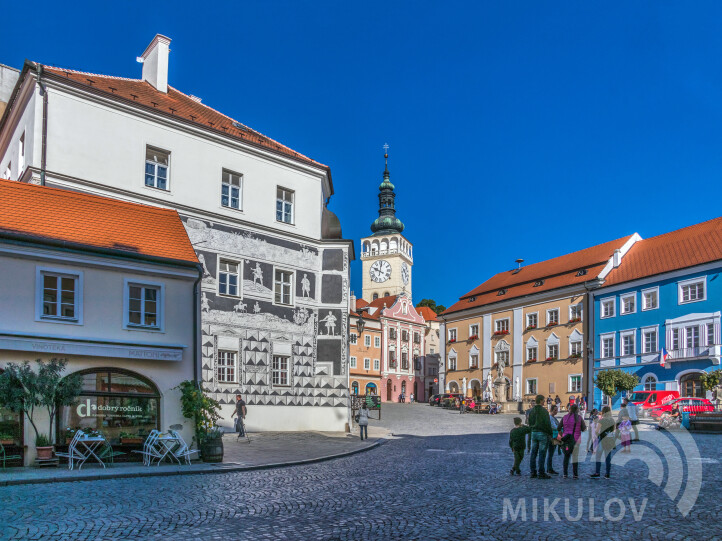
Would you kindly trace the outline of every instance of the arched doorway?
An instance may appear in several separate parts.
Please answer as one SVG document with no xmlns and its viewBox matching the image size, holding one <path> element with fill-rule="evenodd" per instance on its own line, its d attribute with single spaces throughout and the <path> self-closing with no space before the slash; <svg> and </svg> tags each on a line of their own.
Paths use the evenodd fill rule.
<svg viewBox="0 0 722 541">
<path fill-rule="evenodd" d="M 472 380 L 470 383 L 470 388 L 471 396 L 480 398 L 482 393 L 481 390 L 481 384 L 479 380 Z"/>
<path fill-rule="evenodd" d="M 353 396 L 354 395 L 358 395 L 359 393 L 359 386 L 358 382 L 354 381 L 351 387 Z"/>
<path fill-rule="evenodd" d="M 421 400 L 423 398 L 419 397 L 418 390 L 418 382 L 416 381 L 414 381 L 413 385 L 413 389 L 414 399 L 417 401 Z"/>
<path fill-rule="evenodd" d="M 376 384 L 372 383 L 368 383 L 365 389 L 365 393 L 368 395 L 376 395 L 377 393 L 377 388 Z"/>
<path fill-rule="evenodd" d="M 705 393 L 702 387 L 700 376 L 701 372 L 693 372 L 681 376 L 680 381 L 680 396 L 687 397 L 694 397 L 703 398 L 705 397 Z"/>
<path fill-rule="evenodd" d="M 459 393 L 459 387 L 457 382 L 452 381 L 452 382 L 449 383 L 449 392 L 452 393 Z"/>
<path fill-rule="evenodd" d="M 390 402 L 392 401 L 393 389 L 392 381 L 391 380 L 387 380 L 387 396 L 386 400 Z"/>
</svg>

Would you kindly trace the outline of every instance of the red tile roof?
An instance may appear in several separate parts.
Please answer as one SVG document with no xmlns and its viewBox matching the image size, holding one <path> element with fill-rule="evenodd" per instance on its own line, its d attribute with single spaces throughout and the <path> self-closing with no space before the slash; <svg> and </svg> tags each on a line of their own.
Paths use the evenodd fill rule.
<svg viewBox="0 0 722 541">
<path fill-rule="evenodd" d="M 430 321 L 437 321 L 437 314 L 430 307 L 426 306 L 417 306 L 416 311 L 423 317 L 425 321 L 429 322 Z"/>
<path fill-rule="evenodd" d="M 722 260 L 722 217 L 636 242 L 622 260 L 620 266 L 610 272 L 605 281 L 604 286 L 616 284 L 706 263 Z"/>
<path fill-rule="evenodd" d="M 365 319 L 379 319 L 384 306 L 389 308 L 395 304 L 397 296 L 384 296 L 386 297 L 381 297 L 368 303 L 365 308 L 374 308 L 377 310 L 371 310 L 365 309 L 361 311 L 362 307 L 358 305 L 358 300 L 365 302 L 362 298 L 357 300 L 357 311 L 363 314 Z"/>
<path fill-rule="evenodd" d="M 328 169 L 328 167 L 305 156 L 205 105 L 169 85 L 167 93 L 157 91 L 148 81 L 95 74 L 43 65 L 44 74 L 53 74 L 120 99 L 142 105 L 173 116 L 179 117 L 220 133 L 227 134 L 262 147 L 276 151 L 302 161 Z"/>
<path fill-rule="evenodd" d="M 523 267 L 517 272 L 512 270 L 499 273 L 461 297 L 459 301 L 447 309 L 442 315 L 447 315 L 462 310 L 503 301 L 510 299 L 577 284 L 596 278 L 604 268 L 616 249 L 620 249 L 632 236 L 625 237 L 562 256 Z M 586 275 L 576 276 L 579 270 L 587 270 Z M 535 282 L 544 280 L 542 285 L 534 287 Z M 497 294 L 502 289 L 507 291 L 502 295 Z"/>
<path fill-rule="evenodd" d="M 0 233 L 18 234 L 37 238 L 40 243 L 44 239 L 66 242 L 81 247 L 109 249 L 135 254 L 164 258 L 185 262 L 198 263 L 197 257 L 182 223 L 176 211 L 112 199 L 94 195 L 0 179 Z"/>
</svg>

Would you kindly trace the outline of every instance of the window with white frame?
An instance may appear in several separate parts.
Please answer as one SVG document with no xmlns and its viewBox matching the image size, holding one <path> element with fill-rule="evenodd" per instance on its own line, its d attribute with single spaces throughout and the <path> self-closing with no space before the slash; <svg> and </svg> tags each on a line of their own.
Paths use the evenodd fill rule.
<svg viewBox="0 0 722 541">
<path fill-rule="evenodd" d="M 350 333 L 350 344 L 357 344 L 357 340 L 358 338 L 357 334 L 353 333 Z"/>
<path fill-rule="evenodd" d="M 449 341 L 452 342 L 456 341 L 457 337 L 457 329 L 449 329 L 448 333 L 449 335 Z"/>
<path fill-rule="evenodd" d="M 80 274 L 70 274 L 40 270 L 38 277 L 40 294 L 38 315 L 40 319 L 73 322 L 78 322 L 80 310 Z"/>
<path fill-rule="evenodd" d="M 379 336 L 375 336 L 374 339 L 374 347 L 376 348 L 380 348 L 381 346 L 381 339 Z"/>
<path fill-rule="evenodd" d="M 557 309 L 549 309 L 551 310 L 547 310 L 547 325 L 557 325 L 559 322 L 559 310 Z"/>
<path fill-rule="evenodd" d="M 680 349 L 681 347 L 680 330 L 676 328 L 671 330 L 671 348 L 674 350 Z"/>
<path fill-rule="evenodd" d="M 374 359 L 373 368 L 376 372 L 377 371 L 380 369 L 380 360 L 378 359 Z"/>
<path fill-rule="evenodd" d="M 218 291 L 220 295 L 239 296 L 241 289 L 239 286 L 240 282 L 240 266 L 238 262 L 230 261 L 221 259 L 219 263 L 218 278 Z"/>
<path fill-rule="evenodd" d="M 536 395 L 537 393 L 537 379 L 535 378 L 530 378 L 526 380 L 526 394 L 532 395 Z"/>
<path fill-rule="evenodd" d="M 538 350 L 537 346 L 529 346 L 531 347 L 527 347 L 527 362 L 533 362 L 537 361 L 538 357 Z"/>
<path fill-rule="evenodd" d="M 610 358 L 614 357 L 615 344 L 614 343 L 614 338 L 613 334 L 608 336 L 601 336 L 601 358 Z"/>
<path fill-rule="evenodd" d="M 580 393 L 582 389 L 582 374 L 574 374 L 569 376 L 569 393 Z"/>
<path fill-rule="evenodd" d="M 647 289 L 642 291 L 642 310 L 651 310 L 659 308 L 659 288 L 653 288 L 651 289 Z"/>
<path fill-rule="evenodd" d="M 233 351 L 219 350 L 217 360 L 217 381 L 220 383 L 233 383 L 237 381 L 236 375 L 237 357 L 237 352 Z"/>
<path fill-rule="evenodd" d="M 569 317 L 571 322 L 581 321 L 582 317 L 582 304 L 578 304 L 574 305 L 570 305 L 569 310 Z"/>
<path fill-rule="evenodd" d="M 502 319 L 496 320 L 495 325 L 495 329 L 497 333 L 508 333 L 509 331 L 509 320 L 508 318 L 506 319 Z"/>
<path fill-rule="evenodd" d="M 285 188 L 277 187 L 276 216 L 276 220 L 284 223 L 293 224 L 294 220 L 294 200 L 295 192 Z"/>
<path fill-rule="evenodd" d="M 526 318 L 527 328 L 537 328 L 538 324 L 538 314 L 536 313 L 531 313 L 526 315 Z"/>
<path fill-rule="evenodd" d="M 469 328 L 469 335 L 470 337 L 479 335 L 479 325 L 477 324 L 471 324 Z"/>
<path fill-rule="evenodd" d="M 501 363 L 503 362 L 505 366 L 509 366 L 509 352 L 507 351 L 500 351 L 496 352 L 496 361 L 497 363 Z"/>
<path fill-rule="evenodd" d="M 679 289 L 679 304 L 706 300 L 706 278 L 699 278 L 678 283 Z"/>
<path fill-rule="evenodd" d="M 364 346 L 366 347 L 370 347 L 371 345 L 371 336 L 367 334 L 367 335 L 364 336 Z"/>
<path fill-rule="evenodd" d="M 292 295 L 293 273 L 285 270 L 276 269 L 274 275 L 274 294 L 275 304 L 290 305 L 292 304 Z"/>
<path fill-rule="evenodd" d="M 689 326 L 685 328 L 685 334 L 686 348 L 694 348 L 700 346 L 700 335 L 699 326 Z"/>
<path fill-rule="evenodd" d="M 222 172 L 222 181 L 221 202 L 222 206 L 239 210 L 242 210 L 242 175 L 223 169 Z"/>
<path fill-rule="evenodd" d="M 623 315 L 637 312 L 636 311 L 636 293 L 633 293 L 620 296 L 620 313 Z"/>
<path fill-rule="evenodd" d="M 449 369 L 452 370 L 456 370 L 457 368 L 457 359 L 454 355 L 454 357 L 449 357 Z"/>
<path fill-rule="evenodd" d="M 289 386 L 289 371 L 290 365 L 288 356 L 282 356 L 274 355 L 272 363 L 272 384 L 275 386 Z"/>
<path fill-rule="evenodd" d="M 364 361 L 364 369 L 366 370 L 370 370 L 371 363 L 371 359 L 369 358 L 365 358 Z"/>
<path fill-rule="evenodd" d="M 573 357 L 581 357 L 582 355 L 582 342 L 580 341 L 571 341 L 570 344 L 570 356 Z"/>
<path fill-rule="evenodd" d="M 642 333 L 643 337 L 643 353 L 653 353 L 658 351 L 658 333 L 657 329 L 643 329 Z"/>
<path fill-rule="evenodd" d="M 714 327 L 714 323 L 707 323 L 706 326 L 706 344 L 707 346 L 711 346 L 715 345 Z"/>
<path fill-rule="evenodd" d="M 169 160 L 170 152 L 149 146 L 146 147 L 145 172 L 145 184 L 146 186 L 163 190 L 168 190 L 169 166 Z"/>
<path fill-rule="evenodd" d="M 635 355 L 635 332 L 630 332 L 628 333 L 623 333 L 620 335 L 621 343 L 621 355 L 626 356 Z"/>
<path fill-rule="evenodd" d="M 161 291 L 161 287 L 155 285 L 128 283 L 127 288 L 127 323 L 129 327 L 133 327 L 151 329 L 160 329 L 161 325 Z"/>
<path fill-rule="evenodd" d="M 479 364 L 479 355 L 477 354 L 471 354 L 470 357 L 469 367 L 472 368 L 478 368 Z"/>
<path fill-rule="evenodd" d="M 355 356 L 351 356 L 350 359 L 350 368 L 357 368 L 357 359 Z"/>
<path fill-rule="evenodd" d="M 644 378 L 643 385 L 644 391 L 656 391 L 657 389 L 657 382 L 658 382 L 657 378 L 653 375 L 649 375 Z"/>
<path fill-rule="evenodd" d="M 615 301 L 612 297 L 612 299 L 607 299 L 600 301 L 601 309 L 601 318 L 605 318 L 614 317 L 615 313 Z"/>
<path fill-rule="evenodd" d="M 552 360 L 560 358 L 559 357 L 559 348 L 558 344 L 548 344 L 547 347 L 547 359 L 552 359 Z"/>
</svg>

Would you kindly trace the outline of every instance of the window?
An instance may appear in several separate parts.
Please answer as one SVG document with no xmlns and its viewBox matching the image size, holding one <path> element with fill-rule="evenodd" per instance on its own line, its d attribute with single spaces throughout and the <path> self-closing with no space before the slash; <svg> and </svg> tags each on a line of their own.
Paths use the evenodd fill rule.
<svg viewBox="0 0 722 541">
<path fill-rule="evenodd" d="M 148 146 L 146 148 L 145 173 L 145 184 L 146 186 L 164 190 L 168 190 L 169 157 L 171 153 Z"/>
<path fill-rule="evenodd" d="M 672 349 L 677 350 L 675 349 L 680 349 L 680 330 L 678 329 L 672 329 L 671 334 L 671 341 Z"/>
<path fill-rule="evenodd" d="M 707 323 L 706 326 L 706 345 L 711 346 L 715 345 L 714 330 L 714 325 L 711 323 Z"/>
<path fill-rule="evenodd" d="M 700 334 L 698 326 L 690 326 L 685 328 L 686 348 L 692 348 L 699 347 L 700 343 Z"/>
<path fill-rule="evenodd" d="M 582 306 L 583 305 L 579 304 L 569 306 L 569 317 L 571 322 L 581 321 L 582 317 Z"/>
<path fill-rule="evenodd" d="M 221 202 L 222 206 L 240 210 L 242 207 L 242 175 L 223 169 L 222 174 L 222 183 Z"/>
<path fill-rule="evenodd" d="M 543 280 L 538 280 L 534 283 L 533 287 L 539 287 L 545 284 L 545 280 L 541 279 Z"/>
<path fill-rule="evenodd" d="M 497 363 L 503 362 L 508 368 L 509 362 L 509 352 L 507 351 L 499 351 L 501 352 L 496 352 L 496 357 Z"/>
<path fill-rule="evenodd" d="M 582 342 L 580 341 L 574 341 L 570 342 L 570 356 L 573 357 L 581 357 L 582 355 Z"/>
<path fill-rule="evenodd" d="M 379 297 L 377 293 L 374 293 L 372 297 L 372 300 L 377 300 Z"/>
<path fill-rule="evenodd" d="M 536 347 L 527 347 L 527 362 L 533 362 L 537 361 L 538 355 L 538 348 Z"/>
<path fill-rule="evenodd" d="M 367 334 L 367 335 L 364 336 L 364 346 L 366 347 L 370 347 L 371 345 L 371 336 Z"/>
<path fill-rule="evenodd" d="M 435 352 L 435 348 L 433 347 L 428 348 L 430 349 L 430 354 L 434 354 Z"/>
<path fill-rule="evenodd" d="M 280 270 L 276 269 L 274 276 L 274 292 L 275 304 L 290 305 L 292 304 L 292 287 L 293 273 L 288 271 Z"/>
<path fill-rule="evenodd" d="M 364 361 L 364 369 L 366 370 L 370 370 L 370 365 L 371 361 L 369 358 L 365 358 Z"/>
<path fill-rule="evenodd" d="M 538 379 L 535 378 L 531 379 L 527 379 L 526 382 L 526 394 L 535 395 L 537 394 L 537 380 Z"/>
<path fill-rule="evenodd" d="M 614 340 L 614 336 L 603 336 L 601 339 L 602 358 L 609 358 L 614 357 L 614 351 L 615 347 Z"/>
<path fill-rule="evenodd" d="M 547 345 L 547 358 L 550 359 L 558 359 L 559 355 L 559 348 L 558 344 L 551 344 Z"/>
<path fill-rule="evenodd" d="M 626 334 L 621 334 L 621 355 L 628 356 L 635 354 L 635 333 L 630 333 Z"/>
<path fill-rule="evenodd" d="M 402 341 L 407 342 L 408 342 L 409 338 L 409 334 L 407 330 L 402 330 Z"/>
<path fill-rule="evenodd" d="M 39 274 L 41 294 L 40 302 L 39 319 L 49 319 L 64 320 L 76 322 L 79 320 L 79 285 L 79 275 L 75 275 L 42 271 Z"/>
<path fill-rule="evenodd" d="M 705 284 L 706 280 L 702 278 L 679 283 L 679 304 L 685 303 L 701 301 L 706 299 L 706 293 Z"/>
<path fill-rule="evenodd" d="M 472 368 L 478 368 L 479 364 L 479 358 L 478 354 L 473 354 L 471 355 L 470 356 L 470 362 L 469 367 Z"/>
<path fill-rule="evenodd" d="M 277 189 L 276 214 L 276 220 L 285 223 L 292 224 L 294 217 L 294 191 L 279 187 Z"/>
<path fill-rule="evenodd" d="M 285 356 L 273 356 L 272 371 L 272 384 L 278 386 L 289 386 L 289 357 Z"/>
<path fill-rule="evenodd" d="M 536 313 L 530 313 L 532 314 L 527 314 L 526 318 L 527 320 L 527 328 L 537 328 L 538 324 L 538 314 Z"/>
<path fill-rule="evenodd" d="M 649 375 L 644 378 L 643 385 L 644 391 L 656 391 L 657 381 L 656 377 L 652 375 Z"/>
<path fill-rule="evenodd" d="M 408 352 L 402 352 L 401 355 L 402 359 L 401 360 L 401 368 L 405 370 L 409 369 L 408 356 Z"/>
<path fill-rule="evenodd" d="M 419 333 L 418 332 L 414 332 L 413 339 L 414 343 L 419 344 L 421 343 L 421 338 Z"/>
<path fill-rule="evenodd" d="M 615 313 L 615 303 L 614 299 L 609 299 L 601 301 L 601 318 L 605 318 L 614 317 Z"/>
<path fill-rule="evenodd" d="M 350 368 L 357 368 L 357 360 L 355 356 L 351 356 L 350 359 Z"/>
<path fill-rule="evenodd" d="M 636 312 L 636 294 L 628 294 L 620 297 L 620 310 L 621 314 L 628 314 Z"/>
<path fill-rule="evenodd" d="M 236 382 L 236 366 L 237 352 L 218 350 L 217 375 L 217 381 L 220 383 L 232 383 Z"/>
<path fill-rule="evenodd" d="M 496 332 L 501 334 L 502 333 L 507 334 L 509 331 L 509 319 L 499 319 L 501 320 L 496 320 L 495 325 Z"/>
<path fill-rule="evenodd" d="M 479 335 L 479 326 L 478 324 L 474 324 L 469 326 L 469 337 L 474 336 L 478 337 Z"/>
<path fill-rule="evenodd" d="M 239 270 L 240 265 L 236 262 L 221 260 L 219 264 L 218 279 L 218 292 L 222 295 L 239 296 L 240 292 L 239 283 L 240 283 Z"/>
<path fill-rule="evenodd" d="M 380 368 L 380 360 L 378 359 L 374 359 L 373 369 L 376 371 L 378 371 Z"/>
<path fill-rule="evenodd" d="M 451 342 L 455 342 L 457 338 L 457 330 L 455 329 L 449 329 L 449 341 Z"/>
<path fill-rule="evenodd" d="M 358 395 L 359 390 L 359 386 L 358 382 L 354 381 L 352 384 L 352 394 L 354 395 Z"/>
<path fill-rule="evenodd" d="M 23 132 L 19 140 L 18 161 L 18 179 L 22 174 L 23 170 L 25 161 L 25 132 Z"/>
<path fill-rule="evenodd" d="M 357 338 L 358 338 L 357 334 L 353 333 L 350 333 L 350 344 L 357 344 Z"/>
<path fill-rule="evenodd" d="M 580 393 L 582 389 L 582 375 L 569 375 L 569 392 L 574 393 Z"/>
<path fill-rule="evenodd" d="M 455 371 L 457 368 L 456 357 L 450 357 L 449 360 L 449 369 Z"/>
<path fill-rule="evenodd" d="M 151 329 L 161 329 L 160 316 L 160 310 L 162 303 L 161 287 L 154 285 L 127 283 L 127 325 L 130 327 L 141 327 Z"/>
<path fill-rule="evenodd" d="M 558 325 L 559 321 L 559 310 L 557 309 L 550 309 L 552 310 L 547 310 L 547 325 Z"/>
<path fill-rule="evenodd" d="M 379 336 L 375 336 L 374 339 L 374 347 L 376 348 L 380 348 L 381 346 L 381 339 Z"/>
<path fill-rule="evenodd" d="M 643 330 L 643 353 L 652 353 L 658 351 L 658 338 L 656 329 L 652 329 L 648 330 Z"/>
<path fill-rule="evenodd" d="M 658 288 L 653 288 L 655 289 L 642 290 L 642 310 L 650 310 L 658 308 Z"/>
</svg>

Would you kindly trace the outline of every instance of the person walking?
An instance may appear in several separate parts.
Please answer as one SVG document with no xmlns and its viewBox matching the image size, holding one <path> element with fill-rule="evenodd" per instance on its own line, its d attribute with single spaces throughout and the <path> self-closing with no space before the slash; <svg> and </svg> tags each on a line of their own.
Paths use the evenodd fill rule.
<svg viewBox="0 0 722 541">
<path fill-rule="evenodd" d="M 612 454 L 616 444 L 616 424 L 612 415 L 611 408 L 605 405 L 602 409 L 602 414 L 599 423 L 599 429 L 598 442 L 595 457 L 596 462 L 595 471 L 590 477 L 594 479 L 599 479 L 601 470 L 601 460 L 602 454 L 605 454 L 605 478 L 609 480 L 611 471 L 611 462 Z"/>
<path fill-rule="evenodd" d="M 366 403 L 364 400 L 358 414 L 358 423 L 360 430 L 360 436 L 361 440 L 368 439 L 368 433 L 369 411 Z"/>
<path fill-rule="evenodd" d="M 522 424 L 522 419 L 519 417 L 514 417 L 514 423 L 515 427 L 510 431 L 509 445 L 513 452 L 514 458 L 514 462 L 511 471 L 511 475 L 521 475 L 520 465 L 523 460 L 526 445 L 525 443 L 526 437 L 531 431 L 530 427 Z"/>
<path fill-rule="evenodd" d="M 595 408 L 593 408 L 589 415 L 590 423 L 588 437 L 587 449 L 590 454 L 596 452 L 596 439 L 598 435 L 598 410 Z"/>
<path fill-rule="evenodd" d="M 231 416 L 232 418 L 236 415 L 235 425 L 235 429 L 238 434 L 237 438 L 239 439 L 245 435 L 244 419 L 245 419 L 247 411 L 246 404 L 243 400 L 241 395 L 237 393 L 236 398 L 236 404 L 235 409 Z"/>
<path fill-rule="evenodd" d="M 579 401 L 578 406 L 578 412 L 580 416 L 584 419 L 586 415 L 586 401 L 583 396 L 583 398 Z"/>
<path fill-rule="evenodd" d="M 639 441 L 639 434 L 637 426 L 639 425 L 639 421 L 637 405 L 633 402 L 632 402 L 627 398 L 625 399 L 626 403 L 627 413 L 632 426 L 632 430 L 634 434 L 633 441 Z"/>
<path fill-rule="evenodd" d="M 559 410 L 561 407 L 562 402 L 559 396 L 560 395 L 556 395 L 554 400 L 554 404 L 556 405 Z"/>
<path fill-rule="evenodd" d="M 631 441 L 632 425 L 630 420 L 628 416 L 624 416 L 619 424 L 620 439 L 623 453 L 631 453 Z"/>
<path fill-rule="evenodd" d="M 549 445 L 549 440 L 552 434 L 552 430 L 549 413 L 543 405 L 545 400 L 544 395 L 537 395 L 535 401 L 535 405 L 529 416 L 529 425 L 531 429 L 531 447 L 530 466 L 532 478 L 549 479 L 552 478 L 545 473 L 546 452 Z"/>
<path fill-rule="evenodd" d="M 547 449 L 546 466 L 546 473 L 553 475 L 558 475 L 558 472 L 553 469 L 553 457 L 558 448 L 559 449 L 557 437 L 559 432 L 559 422 L 556 417 L 558 410 L 556 406 L 552 406 L 549 415 L 552 431 L 550 443 Z"/>
<path fill-rule="evenodd" d="M 570 412 L 562 418 L 560 425 L 561 445 L 564 456 L 563 463 L 563 477 L 568 479 L 568 471 L 570 460 L 572 464 L 573 479 L 578 479 L 578 457 L 581 440 L 581 433 L 586 430 L 585 422 L 582 416 L 578 414 L 578 406 L 574 405 L 570 408 Z"/>
<path fill-rule="evenodd" d="M 411 393 L 410 396 L 410 403 L 413 403 L 414 401 L 414 393 Z"/>
<path fill-rule="evenodd" d="M 547 403 L 547 408 L 550 409 L 553 403 L 553 399 L 552 399 L 551 395 L 548 395 L 546 403 Z"/>
</svg>

